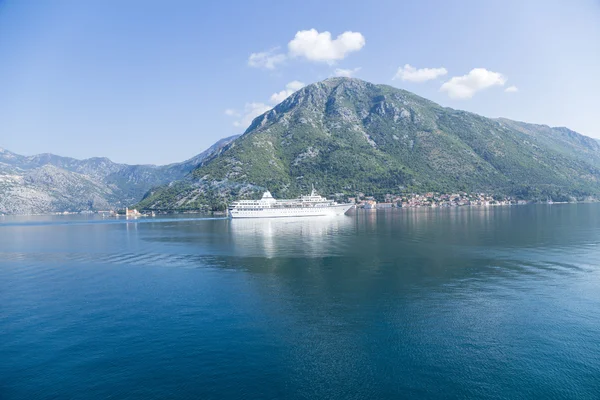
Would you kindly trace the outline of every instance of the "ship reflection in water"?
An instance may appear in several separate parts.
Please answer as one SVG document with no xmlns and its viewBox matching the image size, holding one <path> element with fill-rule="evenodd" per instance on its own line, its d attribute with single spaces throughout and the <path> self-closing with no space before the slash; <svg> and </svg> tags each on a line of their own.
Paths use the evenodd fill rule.
<svg viewBox="0 0 600 400">
<path fill-rule="evenodd" d="M 348 235 L 353 232 L 354 218 L 342 215 L 343 216 L 319 217 L 264 218 L 254 219 L 230 219 L 230 231 L 233 245 L 246 256 L 254 256 L 271 258 L 283 256 L 290 257 L 319 257 L 335 254 L 343 254 L 343 244 L 347 241 L 340 240 L 340 236 Z"/>
</svg>

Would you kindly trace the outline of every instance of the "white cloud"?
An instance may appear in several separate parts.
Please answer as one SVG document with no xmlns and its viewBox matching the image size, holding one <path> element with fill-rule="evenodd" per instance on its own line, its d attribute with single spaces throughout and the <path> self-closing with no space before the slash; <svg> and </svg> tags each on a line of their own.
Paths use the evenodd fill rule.
<svg viewBox="0 0 600 400">
<path fill-rule="evenodd" d="M 450 98 L 457 99 L 467 99 L 472 97 L 477 92 L 493 86 L 503 86 L 506 82 L 506 78 L 500 73 L 490 71 L 483 68 L 474 68 L 466 75 L 451 78 L 441 86 L 440 91 L 447 92 Z"/>
<path fill-rule="evenodd" d="M 507 87 L 504 91 L 508 93 L 512 93 L 517 92 L 520 90 L 515 86 L 514 85 L 512 86 Z"/>
<path fill-rule="evenodd" d="M 252 123 L 253 119 L 266 112 L 272 109 L 272 106 L 262 102 L 253 102 L 249 103 L 246 103 L 242 112 L 232 109 L 226 109 L 224 114 L 233 117 L 237 119 L 232 123 L 236 127 L 247 128 Z M 279 92 L 273 93 L 270 98 L 270 103 L 277 104 L 284 100 L 292 94 L 306 85 L 302 82 L 295 80 L 286 84 L 285 89 Z"/>
<path fill-rule="evenodd" d="M 280 64 L 285 62 L 288 58 L 303 57 L 311 61 L 333 64 L 337 61 L 343 59 L 350 53 L 362 49 L 366 42 L 364 36 L 358 32 L 347 31 L 339 35 L 333 40 L 330 32 L 326 31 L 320 33 L 315 29 L 297 31 L 295 36 L 288 44 L 288 53 L 286 54 L 279 51 L 279 47 L 274 48 L 267 51 L 252 53 L 248 59 L 248 65 L 252 67 L 273 70 Z"/>
<path fill-rule="evenodd" d="M 332 39 L 331 33 L 327 31 L 319 33 L 315 28 L 310 30 L 298 31 L 295 36 L 288 44 L 289 55 L 292 57 L 303 57 L 311 61 L 322 62 L 332 64 L 339 60 L 343 59 L 350 53 L 360 50 L 365 44 L 365 38 L 361 33 L 348 31 L 338 35 L 336 39 Z"/>
<path fill-rule="evenodd" d="M 224 111 L 225 115 L 230 116 L 240 116 L 240 115 L 236 110 L 232 109 L 227 109 Z"/>
<path fill-rule="evenodd" d="M 244 109 L 243 114 L 240 119 L 235 121 L 233 124 L 236 128 L 237 127 L 247 128 L 256 117 L 271 109 L 269 105 L 263 103 L 257 102 L 250 103 L 246 103 Z"/>
<path fill-rule="evenodd" d="M 254 53 L 251 54 L 248 60 L 248 65 L 252 67 L 258 68 L 262 68 L 272 70 L 276 68 L 277 64 L 284 62 L 287 58 L 285 54 L 277 52 L 279 48 L 275 48 L 264 52 Z"/>
<path fill-rule="evenodd" d="M 336 68 L 334 71 L 333 75 L 335 76 L 342 77 L 346 77 L 350 78 L 351 77 L 361 70 L 361 67 L 359 67 L 352 69 L 348 69 Z"/>
<path fill-rule="evenodd" d="M 408 64 L 405 64 L 404 67 L 399 67 L 396 73 L 392 79 L 395 80 L 399 79 L 403 81 L 415 82 L 419 83 L 435 79 L 439 77 L 447 74 L 447 70 L 443 67 L 437 68 L 424 68 L 418 69 Z"/>
<path fill-rule="evenodd" d="M 279 92 L 272 94 L 270 98 L 270 103 L 277 104 L 281 102 L 298 90 L 304 87 L 306 85 L 302 82 L 294 80 L 288 83 L 285 89 Z"/>
</svg>

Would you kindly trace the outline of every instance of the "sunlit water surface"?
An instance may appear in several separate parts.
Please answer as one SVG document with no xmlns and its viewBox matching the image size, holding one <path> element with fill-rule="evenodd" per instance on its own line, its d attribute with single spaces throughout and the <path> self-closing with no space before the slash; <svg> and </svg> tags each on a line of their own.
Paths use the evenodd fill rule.
<svg viewBox="0 0 600 400">
<path fill-rule="evenodd" d="M 473 398 L 507 399 L 528 398 L 600 399 L 600 204 L 357 212 L 339 218 L 252 220 L 200 219 L 185 217 L 130 221 L 83 217 L 0 217 L 0 399 L 211 399 L 258 398 L 262 399 Z"/>
</svg>

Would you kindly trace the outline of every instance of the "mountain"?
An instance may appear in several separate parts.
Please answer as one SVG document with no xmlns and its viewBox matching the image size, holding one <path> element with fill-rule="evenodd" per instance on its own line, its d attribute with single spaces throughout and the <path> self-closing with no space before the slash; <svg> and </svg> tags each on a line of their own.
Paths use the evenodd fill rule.
<svg viewBox="0 0 600 400">
<path fill-rule="evenodd" d="M 562 198 L 594 196 L 600 192 L 600 146 L 598 142 L 565 128 L 555 128 L 501 119 L 490 119 L 472 113 L 444 107 L 404 90 L 350 78 L 333 78 L 304 87 L 273 108 L 255 119 L 243 135 L 206 159 L 185 179 L 154 190 L 145 197 L 139 205 L 144 208 L 167 209 L 198 208 L 207 204 L 215 205 L 239 197 L 251 197 L 268 188 L 278 197 L 291 197 L 307 191 L 313 183 L 322 194 L 363 192 L 378 195 L 403 191 L 479 191 L 530 198 Z"/>
<path fill-rule="evenodd" d="M 17 214 L 26 214 L 71 211 L 98 210 L 128 206 L 139 201 L 146 192 L 155 186 L 162 185 L 182 178 L 193 170 L 207 157 L 218 151 L 238 136 L 233 136 L 219 141 L 205 151 L 186 161 L 165 166 L 145 165 L 131 165 L 115 163 L 107 158 L 93 158 L 81 160 L 49 154 L 43 154 L 25 157 L 0 148 L 0 213 Z"/>
</svg>

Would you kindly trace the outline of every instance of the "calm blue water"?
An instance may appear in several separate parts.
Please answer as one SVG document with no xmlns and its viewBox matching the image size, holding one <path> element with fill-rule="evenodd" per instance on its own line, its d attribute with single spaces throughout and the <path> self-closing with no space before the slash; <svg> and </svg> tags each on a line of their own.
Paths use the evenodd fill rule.
<svg viewBox="0 0 600 400">
<path fill-rule="evenodd" d="M 269 399 L 464 398 L 514 399 L 529 398 L 600 399 L 600 204 L 364 212 L 334 219 L 218 220 L 175 218 L 131 222 L 80 217 L 0 218 L 0 399 L 226 399 L 249 398 Z"/>
</svg>

